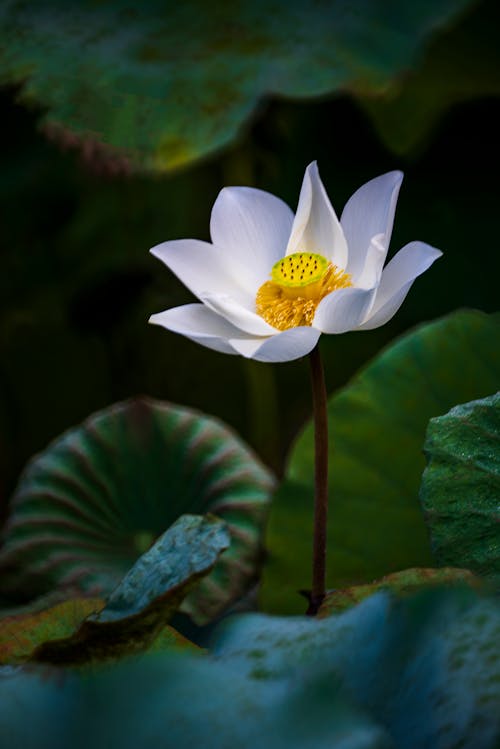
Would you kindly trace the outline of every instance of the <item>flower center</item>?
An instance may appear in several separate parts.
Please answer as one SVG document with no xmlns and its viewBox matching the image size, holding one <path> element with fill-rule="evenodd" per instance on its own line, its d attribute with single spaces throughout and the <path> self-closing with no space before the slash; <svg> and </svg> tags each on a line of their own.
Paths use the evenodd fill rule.
<svg viewBox="0 0 500 749">
<path fill-rule="evenodd" d="M 256 312 L 279 331 L 301 326 L 311 326 L 319 302 L 328 294 L 338 289 L 352 286 L 350 275 L 330 262 L 320 254 L 298 252 L 282 258 L 272 268 L 270 281 L 265 282 L 259 289 L 256 296 Z"/>
</svg>

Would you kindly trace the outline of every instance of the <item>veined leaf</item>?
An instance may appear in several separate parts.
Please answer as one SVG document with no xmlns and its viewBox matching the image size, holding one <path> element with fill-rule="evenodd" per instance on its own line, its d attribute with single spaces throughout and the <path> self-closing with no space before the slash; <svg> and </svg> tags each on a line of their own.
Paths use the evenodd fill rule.
<svg viewBox="0 0 500 749">
<path fill-rule="evenodd" d="M 112 591 L 134 563 L 182 514 L 210 512 L 226 521 L 232 544 L 212 572 L 184 602 L 183 610 L 201 623 L 216 615 L 254 583 L 261 552 L 261 531 L 273 481 L 270 474 L 244 444 L 222 423 L 188 409 L 147 399 L 137 399 L 118 404 L 92 416 L 80 426 L 65 433 L 27 466 L 13 498 L 11 515 L 5 531 L 5 541 L 0 557 L 2 591 L 12 597 L 21 591 L 33 597 L 56 588 L 66 589 L 70 598 L 80 594 L 106 596 Z"/>
</svg>

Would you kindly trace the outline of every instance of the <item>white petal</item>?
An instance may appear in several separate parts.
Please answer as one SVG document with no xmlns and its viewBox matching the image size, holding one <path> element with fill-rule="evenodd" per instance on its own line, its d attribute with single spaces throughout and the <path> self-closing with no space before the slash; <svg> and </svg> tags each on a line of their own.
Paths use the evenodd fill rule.
<svg viewBox="0 0 500 749">
<path fill-rule="evenodd" d="M 334 291 L 325 297 L 318 306 L 313 321 L 313 326 L 325 333 L 336 334 L 342 333 L 357 329 L 366 316 L 372 304 L 377 289 L 346 288 Z"/>
<path fill-rule="evenodd" d="M 303 181 L 296 215 L 286 253 L 287 255 L 297 252 L 312 252 L 320 254 L 327 258 L 340 268 L 345 269 L 347 262 L 347 245 L 342 228 L 337 218 L 320 178 L 316 161 L 307 166 Z"/>
<path fill-rule="evenodd" d="M 229 187 L 223 189 L 219 194 L 212 210 L 210 226 L 211 237 L 215 245 L 221 248 L 228 266 L 232 268 L 234 263 L 238 266 L 244 266 L 246 279 L 241 279 L 248 291 L 255 293 L 258 287 L 268 279 L 273 265 L 284 256 L 293 221 L 293 214 L 290 208 L 280 199 L 265 191 L 244 187 Z"/>
<path fill-rule="evenodd" d="M 192 239 L 185 239 L 165 242 L 154 247 L 150 251 L 153 255 L 162 261 L 182 282 L 194 294 L 199 297 L 203 292 L 218 293 L 230 293 L 239 301 L 250 301 L 251 295 L 243 289 L 241 281 L 242 273 L 236 274 L 234 265 L 231 269 L 225 261 L 223 252 L 218 248 L 206 242 Z"/>
<path fill-rule="evenodd" d="M 356 280 L 356 286 L 365 289 L 370 289 L 375 287 L 379 284 L 383 267 L 388 249 L 384 245 L 384 235 L 380 234 L 373 237 L 370 243 L 366 256 L 364 267 L 362 271 L 358 276 Z"/>
<path fill-rule="evenodd" d="M 149 322 L 163 327 L 173 332 L 178 333 L 208 348 L 224 353 L 233 354 L 237 353 L 229 342 L 229 338 L 235 335 L 242 335 L 240 331 L 224 319 L 210 310 L 202 304 L 187 304 L 154 314 L 149 318 Z"/>
<path fill-rule="evenodd" d="M 341 223 L 348 245 L 349 258 L 346 271 L 351 274 L 356 285 L 364 267 L 372 238 L 376 235 L 382 235 L 381 243 L 386 253 L 390 242 L 397 200 L 403 176 L 401 171 L 393 171 L 371 180 L 358 189 L 347 202 L 341 217 Z"/>
<path fill-rule="evenodd" d="M 320 335 L 320 331 L 311 327 L 298 327 L 287 330 L 265 339 L 257 338 L 244 340 L 240 339 L 230 339 L 231 345 L 240 353 L 247 358 L 251 358 L 258 361 L 271 363 L 292 361 L 309 353 L 315 347 Z"/>
<path fill-rule="evenodd" d="M 241 305 L 228 295 L 207 294 L 199 297 L 205 304 L 217 314 L 222 316 L 236 327 L 243 331 L 252 335 L 261 336 L 266 336 L 276 334 L 276 329 L 270 325 L 261 317 L 256 312 Z M 255 301 L 251 306 L 255 307 Z"/>
<path fill-rule="evenodd" d="M 366 321 L 359 328 L 363 330 L 369 330 L 385 324 L 398 310 L 405 298 L 414 280 L 432 265 L 434 261 L 442 255 L 441 251 L 422 242 L 414 241 L 402 248 L 387 265 L 383 272 L 373 306 Z"/>
</svg>

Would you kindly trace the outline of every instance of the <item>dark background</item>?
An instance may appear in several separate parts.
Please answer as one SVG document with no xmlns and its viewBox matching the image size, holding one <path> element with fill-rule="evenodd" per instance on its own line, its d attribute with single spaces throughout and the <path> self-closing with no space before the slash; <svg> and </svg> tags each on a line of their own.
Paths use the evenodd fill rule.
<svg viewBox="0 0 500 749">
<path fill-rule="evenodd" d="M 405 171 L 391 246 L 391 254 L 410 240 L 421 239 L 441 249 L 445 255 L 416 283 L 395 319 L 379 330 L 322 338 L 329 392 L 342 385 L 385 344 L 410 327 L 465 306 L 493 312 L 497 308 L 499 271 L 498 206 L 500 103 L 497 97 L 472 96 L 449 107 L 431 133 L 411 151 L 399 156 L 382 144 L 363 108 L 347 94 L 317 101 L 267 100 L 233 148 L 170 176 L 131 176 L 97 149 L 80 150 L 62 139 L 50 140 L 38 128 L 41 111 L 16 103 L 17 88 L 0 91 L 0 199 L 0 506 L 3 512 L 25 460 L 60 433 L 103 406 L 140 393 L 199 408 L 228 422 L 279 472 L 291 440 L 310 413 L 307 361 L 270 366 L 212 352 L 146 322 L 150 314 L 191 300 L 188 292 L 147 250 L 163 240 L 192 236 L 207 240 L 210 211 L 219 190 L 226 184 L 252 184 L 280 196 L 295 209 L 305 166 L 315 158 L 337 214 L 353 191 L 370 178 L 395 168 Z"/>
</svg>

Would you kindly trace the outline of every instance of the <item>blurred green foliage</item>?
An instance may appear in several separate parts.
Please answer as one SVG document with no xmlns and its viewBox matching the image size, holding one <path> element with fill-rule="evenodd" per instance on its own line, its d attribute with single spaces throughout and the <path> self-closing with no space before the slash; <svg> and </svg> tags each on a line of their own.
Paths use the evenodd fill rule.
<svg viewBox="0 0 500 749">
<path fill-rule="evenodd" d="M 442 749 L 496 749 L 500 733 L 497 639 L 500 616 L 498 602 L 467 589 L 437 590 L 398 599 L 384 591 L 372 596 L 348 611 L 317 621 L 304 617 L 285 618 L 254 615 L 229 618 L 218 633 L 213 653 L 195 654 L 188 649 L 131 659 L 111 667 L 78 671 L 0 670 L 0 733 L 11 745 L 31 749 L 60 749 L 85 747 L 131 749 L 182 749 L 200 745 L 209 749 L 254 749 L 291 749 L 307 747 L 318 749 L 427 749 L 438 745 Z"/>
<path fill-rule="evenodd" d="M 392 84 L 383 96 L 364 97 L 361 101 L 363 108 L 370 116 L 383 142 L 396 153 L 402 153 L 416 151 L 424 146 L 430 133 L 444 113 L 455 104 L 484 97 L 500 95 L 498 28 L 498 7 L 495 2 L 476 4 L 472 11 L 467 14 L 465 21 L 451 28 L 430 42 L 424 61 Z"/>
<path fill-rule="evenodd" d="M 204 0 L 185 0 L 180 4 L 146 0 L 139 5 L 126 0 L 74 0 L 71 4 L 58 0 L 40 3 L 15 0 L 3 0 L 0 18 L 0 82 L 23 83 L 22 98 L 47 107 L 46 121 L 75 132 L 87 142 L 89 136 L 117 149 L 137 167 L 166 170 L 189 163 L 233 141 L 264 95 L 312 97 L 347 89 L 364 92 L 381 91 L 394 76 L 414 64 L 430 34 L 456 17 L 471 0 L 425 0 L 407 5 L 361 0 L 304 3 L 299 0 L 236 0 L 208 5 Z M 72 137 L 57 129 L 59 137 Z"/>
</svg>

